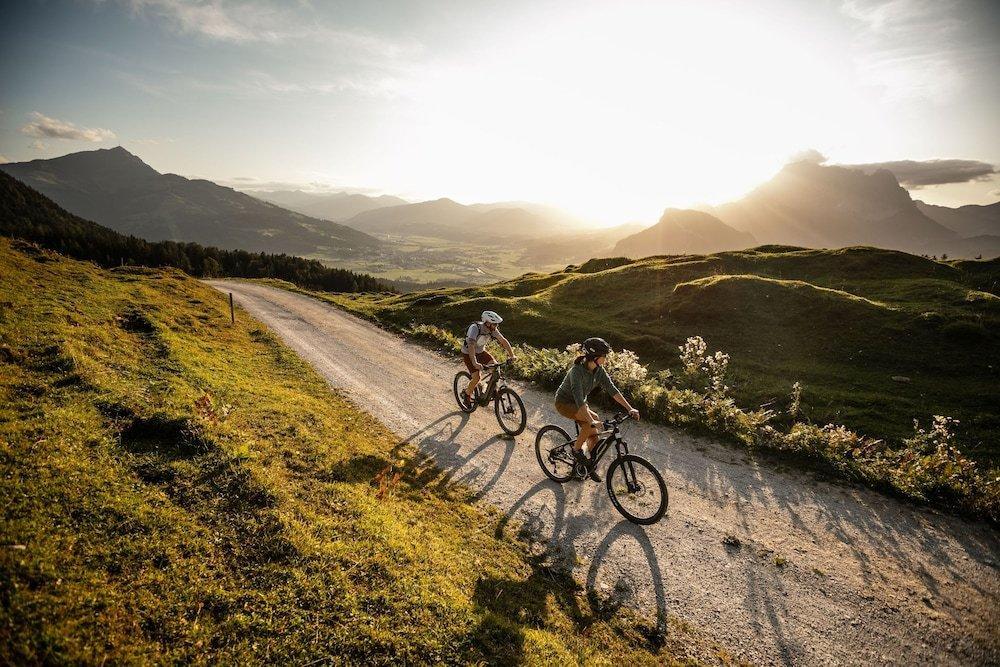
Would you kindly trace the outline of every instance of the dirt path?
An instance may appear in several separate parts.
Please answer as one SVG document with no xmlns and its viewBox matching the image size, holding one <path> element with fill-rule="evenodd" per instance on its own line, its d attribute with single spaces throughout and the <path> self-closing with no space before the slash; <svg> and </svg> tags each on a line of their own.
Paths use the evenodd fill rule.
<svg viewBox="0 0 1000 667">
<path fill-rule="evenodd" d="M 553 412 L 549 393 L 517 385 L 529 412 L 528 429 L 515 439 L 503 439 L 492 412 L 481 409 L 469 417 L 456 410 L 450 389 L 458 360 L 445 359 L 315 299 L 261 285 L 214 281 L 217 288 L 233 292 L 239 305 L 268 326 L 339 389 L 397 433 L 429 455 L 456 480 L 478 490 L 482 499 L 529 526 L 533 534 L 573 565 L 576 576 L 601 598 L 623 594 L 650 616 L 674 614 L 705 629 L 743 659 L 763 664 L 998 664 L 1000 652 L 1000 538 L 990 527 L 910 506 L 863 489 L 821 481 L 810 474 L 754 464 L 743 451 L 665 427 L 635 424 L 625 433 L 634 451 L 652 460 L 664 474 L 670 490 L 669 514 L 657 525 L 642 529 L 623 521 L 610 504 L 603 484 L 573 482 L 561 487 L 545 479 L 533 455 L 534 434 L 542 424 L 565 421 Z M 724 544 L 727 534 L 739 538 L 739 546 Z"/>
</svg>

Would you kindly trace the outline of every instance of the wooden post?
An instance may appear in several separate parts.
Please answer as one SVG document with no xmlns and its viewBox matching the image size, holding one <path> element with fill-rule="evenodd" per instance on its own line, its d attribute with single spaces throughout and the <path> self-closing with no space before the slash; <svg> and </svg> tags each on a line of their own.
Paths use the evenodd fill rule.
<svg viewBox="0 0 1000 667">
<path fill-rule="evenodd" d="M 231 324 L 235 325 L 235 318 L 233 292 L 229 292 L 229 300 L 231 319 Z"/>
</svg>

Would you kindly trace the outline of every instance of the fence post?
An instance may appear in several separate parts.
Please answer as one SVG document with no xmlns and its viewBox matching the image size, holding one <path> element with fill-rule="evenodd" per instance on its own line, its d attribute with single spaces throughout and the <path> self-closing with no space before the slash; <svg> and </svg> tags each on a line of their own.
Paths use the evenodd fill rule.
<svg viewBox="0 0 1000 667">
<path fill-rule="evenodd" d="M 235 318 L 233 292 L 229 292 L 229 300 L 231 319 L 231 324 L 234 325 L 235 323 Z"/>
</svg>

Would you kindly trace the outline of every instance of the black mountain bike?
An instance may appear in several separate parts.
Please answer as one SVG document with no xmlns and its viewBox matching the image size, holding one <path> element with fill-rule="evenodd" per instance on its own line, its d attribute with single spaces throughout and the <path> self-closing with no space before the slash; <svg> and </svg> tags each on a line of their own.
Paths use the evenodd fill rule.
<svg viewBox="0 0 1000 667">
<path fill-rule="evenodd" d="M 627 443 L 621 438 L 619 426 L 629 416 L 621 413 L 603 421 L 603 430 L 593 452 L 593 466 L 597 464 L 613 444 L 617 454 L 609 467 L 606 477 L 607 492 L 615 508 L 627 519 L 636 524 L 647 525 L 655 523 L 661 519 L 667 509 L 668 495 L 666 485 L 661 475 L 650 462 L 629 452 Z M 546 425 L 536 435 L 535 449 L 538 462 L 547 476 L 556 482 L 563 483 L 573 478 L 584 479 L 589 475 L 586 466 L 575 458 L 572 450 L 576 438 L 571 436 L 559 425 Z"/>
<path fill-rule="evenodd" d="M 503 370 L 509 361 L 502 364 L 483 365 L 483 371 L 490 371 L 489 375 L 482 378 L 474 393 L 474 402 L 470 405 L 465 404 L 462 394 L 471 381 L 471 375 L 466 371 L 461 371 L 456 374 L 453 381 L 453 390 L 456 402 L 462 411 L 471 414 L 480 406 L 486 407 L 492 400 L 495 405 L 494 409 L 498 423 L 504 432 L 512 436 L 519 435 L 526 427 L 526 413 L 523 402 L 519 395 L 507 385 Z"/>
</svg>

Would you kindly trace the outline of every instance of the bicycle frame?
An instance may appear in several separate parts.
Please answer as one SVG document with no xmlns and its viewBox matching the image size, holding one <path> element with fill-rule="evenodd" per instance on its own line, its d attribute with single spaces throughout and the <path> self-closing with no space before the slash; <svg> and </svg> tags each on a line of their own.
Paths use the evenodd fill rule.
<svg viewBox="0 0 1000 667">
<path fill-rule="evenodd" d="M 603 438 L 599 439 L 595 446 L 594 450 L 591 454 L 591 459 L 596 466 L 600 461 L 610 448 L 613 443 L 615 445 L 617 457 L 621 457 L 630 453 L 626 442 L 620 436 L 620 426 L 616 423 L 610 431 L 604 431 L 607 435 Z M 579 436 L 579 424 L 574 422 L 577 432 Z"/>
<path fill-rule="evenodd" d="M 486 381 L 487 387 L 483 392 L 481 404 L 485 406 L 489 404 L 497 396 L 498 390 L 498 384 L 501 387 L 506 386 L 502 371 L 503 364 L 496 364 L 491 366 L 483 366 L 483 371 L 489 370 L 490 374 L 488 379 L 481 377 L 480 386 Z"/>
</svg>

